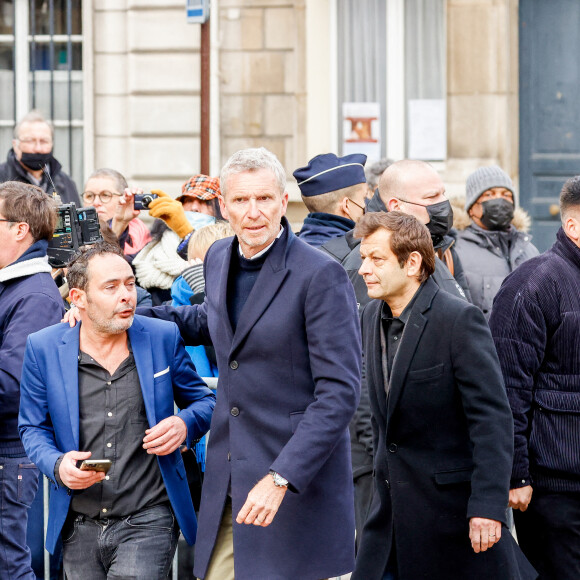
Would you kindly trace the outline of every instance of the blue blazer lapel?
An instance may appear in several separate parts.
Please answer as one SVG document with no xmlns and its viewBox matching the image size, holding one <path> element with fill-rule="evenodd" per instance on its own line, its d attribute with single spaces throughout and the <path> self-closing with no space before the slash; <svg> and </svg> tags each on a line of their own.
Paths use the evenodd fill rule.
<svg viewBox="0 0 580 580">
<path fill-rule="evenodd" d="M 79 403 L 78 380 L 78 364 L 80 323 L 73 328 L 67 329 L 58 348 L 58 358 L 62 379 L 62 387 L 64 392 L 64 396 L 68 409 L 70 421 L 71 434 L 75 450 L 79 450 Z"/>
<path fill-rule="evenodd" d="M 143 326 L 136 316 L 132 325 L 129 329 L 128 334 L 132 349 L 138 374 L 148 421 L 150 426 L 154 426 L 157 422 L 155 408 L 154 370 L 152 356 L 153 351 L 150 333 Z"/>
<path fill-rule="evenodd" d="M 289 230 L 289 225 L 286 220 L 284 232 L 271 251 L 264 264 L 242 310 L 234 336 L 230 352 L 233 353 L 242 342 L 259 319 L 267 309 L 277 293 L 288 273 L 285 263 L 286 253 L 293 240 L 293 234 Z"/>
</svg>

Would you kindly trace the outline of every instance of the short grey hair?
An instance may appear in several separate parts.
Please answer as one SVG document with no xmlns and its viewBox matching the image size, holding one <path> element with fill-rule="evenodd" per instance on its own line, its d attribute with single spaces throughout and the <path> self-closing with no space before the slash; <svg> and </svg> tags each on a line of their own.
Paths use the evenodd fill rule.
<svg viewBox="0 0 580 580">
<path fill-rule="evenodd" d="M 54 142 L 54 129 L 53 124 L 49 122 L 39 110 L 33 109 L 18 121 L 14 128 L 13 136 L 15 140 L 19 140 L 20 132 L 22 125 L 26 123 L 42 123 L 46 124 L 49 128 L 51 132 L 51 137 Z"/>
<path fill-rule="evenodd" d="M 282 165 L 278 159 L 274 154 L 263 147 L 258 148 L 249 148 L 238 151 L 230 157 L 222 169 L 220 175 L 220 185 L 222 197 L 225 197 L 227 190 L 227 182 L 230 176 L 246 172 L 253 172 L 262 170 L 266 170 L 273 173 L 279 186 L 280 193 L 283 194 L 286 188 L 286 174 Z"/>
<path fill-rule="evenodd" d="M 116 188 L 118 193 L 123 193 L 128 186 L 127 182 L 124 176 L 119 172 L 113 169 L 107 168 L 101 168 L 96 170 L 91 174 L 87 180 L 88 184 L 88 181 L 94 178 L 108 178 L 112 179 L 115 183 Z"/>
</svg>

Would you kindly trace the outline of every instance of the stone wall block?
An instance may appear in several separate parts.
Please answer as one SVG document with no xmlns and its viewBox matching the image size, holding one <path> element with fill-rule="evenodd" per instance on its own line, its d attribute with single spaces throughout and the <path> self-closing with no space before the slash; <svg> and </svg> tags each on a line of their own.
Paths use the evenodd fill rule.
<svg viewBox="0 0 580 580">
<path fill-rule="evenodd" d="M 242 93 L 279 93 L 284 92 L 285 82 L 285 59 L 283 53 L 258 52 L 222 52 L 221 57 L 221 68 L 222 88 L 223 94 Z"/>
<path fill-rule="evenodd" d="M 448 25 L 448 86 L 451 94 L 467 94 L 496 92 L 497 88 L 497 21 L 492 5 L 458 5 L 449 10 Z M 509 39 L 505 38 L 506 46 Z"/>
<path fill-rule="evenodd" d="M 163 54 L 149 53 L 151 54 L 133 54 L 129 56 L 130 69 L 130 92 L 177 93 L 191 93 L 200 91 L 200 60 L 199 53 Z"/>
<path fill-rule="evenodd" d="M 448 97 L 448 157 L 467 158 L 477 157 L 482 158 L 496 158 L 498 153 L 498 109 L 501 105 L 502 99 L 496 95 L 453 95 Z"/>
<path fill-rule="evenodd" d="M 296 98 L 292 95 L 274 95 L 265 97 L 264 117 L 265 117 L 265 131 L 267 135 L 279 135 L 294 136 L 296 129 Z"/>
<path fill-rule="evenodd" d="M 107 10 L 114 11 L 126 11 L 127 7 L 127 0 L 93 0 L 93 6 L 95 11 Z"/>
<path fill-rule="evenodd" d="M 186 19 L 185 4 L 184 0 L 127 0 L 129 9 L 151 8 L 164 9 L 168 9 L 173 8 L 182 10 L 183 17 L 184 21 Z"/>
<path fill-rule="evenodd" d="M 94 57 L 94 66 L 95 70 L 94 77 L 94 89 L 95 95 L 119 95 L 127 93 L 127 77 L 128 73 L 127 58 L 125 55 L 119 55 L 101 54 L 97 53 Z"/>
<path fill-rule="evenodd" d="M 267 49 L 293 49 L 296 42 L 296 25 L 295 12 L 294 8 L 270 8 L 265 10 L 264 24 L 265 40 L 265 45 Z"/>
<path fill-rule="evenodd" d="M 293 0 L 220 0 L 220 8 L 247 8 L 252 7 L 265 8 L 289 6 L 293 4 Z"/>
<path fill-rule="evenodd" d="M 245 148 L 264 147 L 276 155 L 285 168 L 288 175 L 288 168 L 286 165 L 286 146 L 284 138 L 279 138 L 261 137 L 257 138 L 253 137 L 242 137 L 238 138 L 222 138 L 222 148 L 221 152 L 222 160 L 222 166 L 226 162 L 231 155 L 237 151 Z"/>
<path fill-rule="evenodd" d="M 173 178 L 179 175 L 191 176 L 199 165 L 200 153 L 200 139 L 195 137 L 185 137 L 181 138 L 171 137 L 165 137 L 147 138 L 142 137 L 129 139 L 129 162 L 132 176 L 143 176 L 149 178 Z"/>
<path fill-rule="evenodd" d="M 130 98 L 130 132 L 133 136 L 137 134 L 144 135 L 198 135 L 200 131 L 200 97 L 196 95 L 170 96 L 148 95 L 139 95 Z"/>
<path fill-rule="evenodd" d="M 239 136 L 257 136 L 262 134 L 264 130 L 263 115 L 263 98 L 259 96 L 244 95 L 246 96 L 231 95 L 233 96 L 223 96 L 220 107 L 221 119 L 221 135 L 232 137 Z"/>
<path fill-rule="evenodd" d="M 153 10 L 134 10 L 128 12 L 128 34 L 130 50 L 143 51 L 198 51 L 200 43 L 200 25 L 187 23 L 183 6 L 181 9 Z"/>
<path fill-rule="evenodd" d="M 226 50 L 259 50 L 263 48 L 263 9 L 230 9 L 221 11 L 220 24 L 220 48 Z"/>
<path fill-rule="evenodd" d="M 127 126 L 128 114 L 127 107 L 128 103 L 125 95 L 119 96 L 100 96 L 95 98 L 94 106 L 95 108 L 95 133 L 99 136 L 111 136 L 122 137 L 127 135 Z"/>
<path fill-rule="evenodd" d="M 128 152 L 128 139 L 125 137 L 102 137 L 98 136 L 98 127 L 95 139 L 95 169 L 106 167 L 115 169 L 121 173 L 126 177 L 129 175 Z"/>
<path fill-rule="evenodd" d="M 123 53 L 127 51 L 127 13 L 116 11 L 94 11 L 93 40 L 95 52 L 102 53 Z"/>
</svg>

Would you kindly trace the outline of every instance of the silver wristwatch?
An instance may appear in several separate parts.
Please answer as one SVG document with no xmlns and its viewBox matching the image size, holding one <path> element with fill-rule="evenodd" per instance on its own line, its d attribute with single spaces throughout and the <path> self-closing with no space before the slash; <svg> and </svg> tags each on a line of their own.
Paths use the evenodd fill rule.
<svg viewBox="0 0 580 580">
<path fill-rule="evenodd" d="M 288 485 L 288 480 L 287 480 L 278 473 L 273 470 L 270 470 L 270 475 L 272 475 L 274 483 L 277 487 L 287 487 Z"/>
</svg>

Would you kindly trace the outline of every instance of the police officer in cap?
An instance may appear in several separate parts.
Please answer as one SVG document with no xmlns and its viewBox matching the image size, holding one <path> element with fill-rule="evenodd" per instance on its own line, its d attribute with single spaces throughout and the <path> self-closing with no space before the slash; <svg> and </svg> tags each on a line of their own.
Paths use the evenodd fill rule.
<svg viewBox="0 0 580 580">
<path fill-rule="evenodd" d="M 352 249 L 348 242 L 352 235 L 346 236 L 353 228 L 365 211 L 365 200 L 367 189 L 364 168 L 367 155 L 355 154 L 339 157 L 332 153 L 318 155 L 311 159 L 307 166 L 295 170 L 293 174 L 297 181 L 303 201 L 309 211 L 299 236 L 304 241 L 310 245 L 321 248 L 340 262 Z"/>
</svg>

